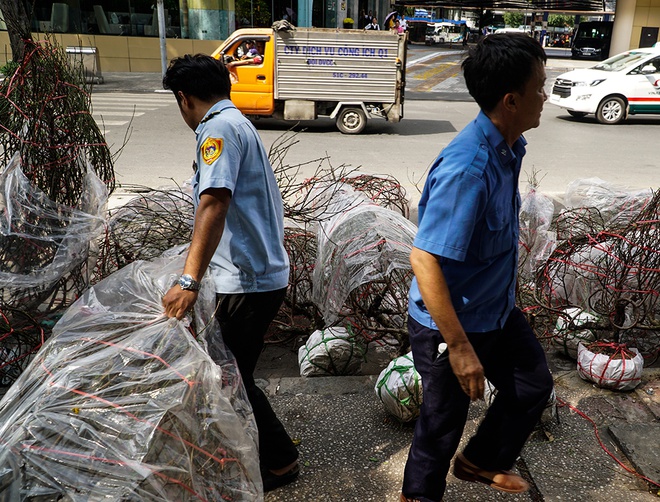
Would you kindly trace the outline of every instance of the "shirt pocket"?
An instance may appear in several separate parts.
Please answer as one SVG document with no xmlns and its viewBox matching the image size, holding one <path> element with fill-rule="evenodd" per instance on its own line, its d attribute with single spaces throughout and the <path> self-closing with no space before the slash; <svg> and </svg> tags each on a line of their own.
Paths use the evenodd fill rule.
<svg viewBox="0 0 660 502">
<path fill-rule="evenodd" d="M 510 213 L 504 207 L 500 206 L 491 208 L 486 214 L 479 250 L 479 258 L 483 260 L 491 258 L 511 249 L 513 245 L 513 237 L 511 231 Z"/>
</svg>

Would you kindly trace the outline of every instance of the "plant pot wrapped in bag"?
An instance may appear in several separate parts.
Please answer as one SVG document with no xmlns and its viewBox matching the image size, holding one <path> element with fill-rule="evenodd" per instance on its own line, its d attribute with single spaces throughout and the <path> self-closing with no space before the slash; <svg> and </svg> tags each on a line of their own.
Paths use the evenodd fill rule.
<svg viewBox="0 0 660 502">
<path fill-rule="evenodd" d="M 378 398 L 383 404 L 386 411 L 402 422 L 408 422 L 416 419 L 419 415 L 423 394 L 421 377 L 414 367 L 413 354 L 410 352 L 392 360 L 380 374 L 374 389 Z"/>
<path fill-rule="evenodd" d="M 599 387 L 616 390 L 632 390 L 640 384 L 644 361 L 643 357 L 636 348 L 628 348 L 623 344 L 603 342 L 595 342 L 586 346 L 579 344 L 578 348 L 577 367 L 578 374 L 585 380 L 592 382 Z"/>
<path fill-rule="evenodd" d="M 298 357 L 301 376 L 357 375 L 365 358 L 365 349 L 356 336 L 343 327 L 331 327 L 321 330 L 317 330 L 310 336 L 305 345 L 300 347 Z"/>
</svg>

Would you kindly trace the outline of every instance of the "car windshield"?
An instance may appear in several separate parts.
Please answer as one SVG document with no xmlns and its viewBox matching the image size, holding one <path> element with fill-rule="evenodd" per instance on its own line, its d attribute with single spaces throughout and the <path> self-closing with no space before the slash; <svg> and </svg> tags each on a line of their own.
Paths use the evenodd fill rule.
<svg viewBox="0 0 660 502">
<path fill-rule="evenodd" d="M 593 69 L 605 71 L 618 71 L 638 63 L 642 59 L 646 57 L 649 54 L 644 52 L 629 51 L 612 57 L 607 59 L 593 67 Z"/>
</svg>

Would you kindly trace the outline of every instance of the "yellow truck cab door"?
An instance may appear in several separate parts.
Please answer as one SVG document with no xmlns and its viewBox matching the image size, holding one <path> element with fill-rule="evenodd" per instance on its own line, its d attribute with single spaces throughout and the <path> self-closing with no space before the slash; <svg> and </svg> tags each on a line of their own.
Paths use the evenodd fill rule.
<svg viewBox="0 0 660 502">
<path fill-rule="evenodd" d="M 265 115 L 271 115 L 274 110 L 274 59 L 275 55 L 273 35 L 264 35 L 252 33 L 247 33 L 235 39 L 224 51 L 224 61 L 230 72 L 230 77 L 232 81 L 231 100 L 244 114 Z M 258 52 L 256 57 L 249 54 L 250 50 Z"/>
</svg>

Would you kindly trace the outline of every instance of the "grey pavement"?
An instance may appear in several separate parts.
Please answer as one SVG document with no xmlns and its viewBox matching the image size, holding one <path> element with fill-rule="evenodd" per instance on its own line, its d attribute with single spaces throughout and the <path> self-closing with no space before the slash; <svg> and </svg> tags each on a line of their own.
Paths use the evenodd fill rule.
<svg viewBox="0 0 660 502">
<path fill-rule="evenodd" d="M 549 352 L 557 397 L 565 405 L 558 408 L 557 418 L 541 422 L 525 447 L 515 469 L 530 482 L 532 489 L 523 495 L 504 494 L 484 486 L 461 481 L 449 475 L 444 502 L 549 501 L 639 502 L 657 500 L 660 488 L 633 475 L 632 470 L 660 484 L 660 368 L 645 368 L 642 384 L 633 392 L 618 392 L 600 389 L 580 379 L 575 370 L 575 363 Z M 356 376 L 303 378 L 289 375 L 296 370 L 294 350 L 270 347 L 264 353 L 267 368 L 259 368 L 260 382 L 269 396 L 273 406 L 295 441 L 299 443 L 301 475 L 295 483 L 266 494 L 265 502 L 292 501 L 355 501 L 398 502 L 404 466 L 413 433 L 412 425 L 399 423 L 384 410 L 374 391 L 377 374 Z M 461 447 L 475 430 L 485 410 L 485 403 L 472 404 Z M 280 360 L 279 370 L 272 363 L 273 357 Z M 621 466 L 607 451 L 620 461 Z"/>
</svg>

